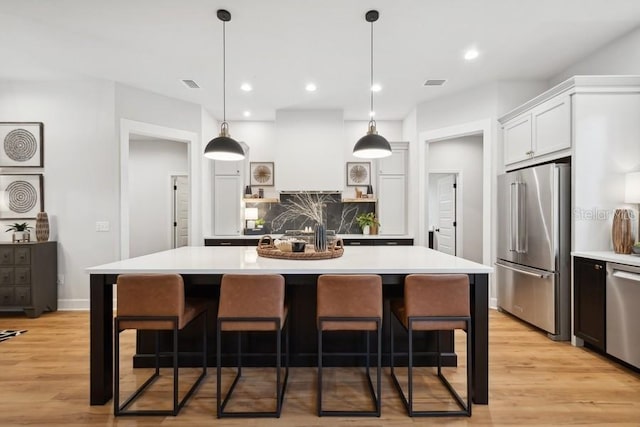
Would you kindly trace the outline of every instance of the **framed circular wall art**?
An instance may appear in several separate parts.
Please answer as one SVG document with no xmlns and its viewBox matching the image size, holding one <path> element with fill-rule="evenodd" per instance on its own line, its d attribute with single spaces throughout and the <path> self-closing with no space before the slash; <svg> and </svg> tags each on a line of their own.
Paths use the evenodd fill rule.
<svg viewBox="0 0 640 427">
<path fill-rule="evenodd" d="M 2 144 L 0 150 L 0 167 L 43 167 L 43 123 L 35 122 L 0 122 L 0 143 Z"/>
<path fill-rule="evenodd" d="M 370 162 L 347 162 L 347 168 L 346 172 L 347 182 L 347 186 L 365 186 L 371 184 L 370 169 Z"/>
<path fill-rule="evenodd" d="M 5 175 L 0 175 L 0 219 L 35 219 L 38 212 L 44 211 L 43 188 L 43 174 L 33 174 L 17 175 L 7 174 Z"/>
<path fill-rule="evenodd" d="M 250 186 L 274 186 L 274 162 L 250 162 Z"/>
</svg>

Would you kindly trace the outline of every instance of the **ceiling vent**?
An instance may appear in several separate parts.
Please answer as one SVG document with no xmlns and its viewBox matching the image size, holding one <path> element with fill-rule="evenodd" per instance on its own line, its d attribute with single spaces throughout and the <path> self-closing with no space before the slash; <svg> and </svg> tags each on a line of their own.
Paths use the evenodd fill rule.
<svg viewBox="0 0 640 427">
<path fill-rule="evenodd" d="M 443 86 L 446 81 L 446 79 L 429 79 L 424 82 L 424 86 Z"/>
<path fill-rule="evenodd" d="M 184 79 L 182 80 L 181 80 L 183 84 L 189 88 L 193 89 L 197 89 L 201 87 L 193 80 L 188 79 Z"/>
</svg>

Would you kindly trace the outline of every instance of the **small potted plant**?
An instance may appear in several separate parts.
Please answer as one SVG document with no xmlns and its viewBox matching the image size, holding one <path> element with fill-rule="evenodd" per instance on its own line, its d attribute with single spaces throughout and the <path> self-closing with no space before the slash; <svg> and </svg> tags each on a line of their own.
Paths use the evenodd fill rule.
<svg viewBox="0 0 640 427">
<path fill-rule="evenodd" d="M 258 218 L 255 222 L 256 228 L 261 229 L 264 227 L 265 221 L 263 218 Z"/>
<path fill-rule="evenodd" d="M 364 235 L 367 235 L 371 233 L 371 229 L 375 228 L 377 231 L 377 228 L 380 224 L 376 218 L 374 212 L 369 212 L 367 213 L 363 213 L 356 216 L 356 220 L 358 224 L 362 229 Z"/>
<path fill-rule="evenodd" d="M 34 228 L 30 226 L 25 222 L 23 223 L 15 223 L 9 226 L 6 232 L 13 231 L 12 242 L 18 242 L 29 241 L 29 229 Z"/>
</svg>

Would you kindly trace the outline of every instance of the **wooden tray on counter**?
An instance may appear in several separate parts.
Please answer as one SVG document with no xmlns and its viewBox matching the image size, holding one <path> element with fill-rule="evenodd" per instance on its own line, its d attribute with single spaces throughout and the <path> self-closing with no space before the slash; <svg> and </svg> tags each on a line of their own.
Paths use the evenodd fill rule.
<svg viewBox="0 0 640 427">
<path fill-rule="evenodd" d="M 271 258 L 301 260 L 316 260 L 337 258 L 342 256 L 344 252 L 344 245 L 342 239 L 338 238 L 332 246 L 326 251 L 320 252 L 316 252 L 312 249 L 308 248 L 303 252 L 284 252 L 275 247 L 273 237 L 266 235 L 261 237 L 258 243 L 257 252 L 259 256 Z"/>
</svg>

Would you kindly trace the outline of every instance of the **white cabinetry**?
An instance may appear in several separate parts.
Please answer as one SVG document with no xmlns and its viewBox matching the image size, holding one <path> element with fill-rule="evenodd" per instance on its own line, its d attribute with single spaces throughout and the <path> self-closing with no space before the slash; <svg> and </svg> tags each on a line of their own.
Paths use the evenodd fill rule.
<svg viewBox="0 0 640 427">
<path fill-rule="evenodd" d="M 213 231 L 216 236 L 221 236 L 240 235 L 242 230 L 241 219 L 242 196 L 243 182 L 242 178 L 244 169 L 244 161 L 231 162 L 219 161 L 215 161 L 214 168 L 214 198 L 213 202 L 214 224 Z"/>
<path fill-rule="evenodd" d="M 503 136 L 505 159 L 505 165 L 509 166 L 521 162 L 526 162 L 532 159 L 544 161 L 569 155 L 569 151 L 571 147 L 571 97 L 566 94 L 560 94 L 504 122 L 503 129 Z"/>
<path fill-rule="evenodd" d="M 407 163 L 408 143 L 391 143 L 392 149 L 392 156 L 378 160 L 378 218 L 380 222 L 379 235 L 405 235 L 407 231 Z"/>
</svg>

